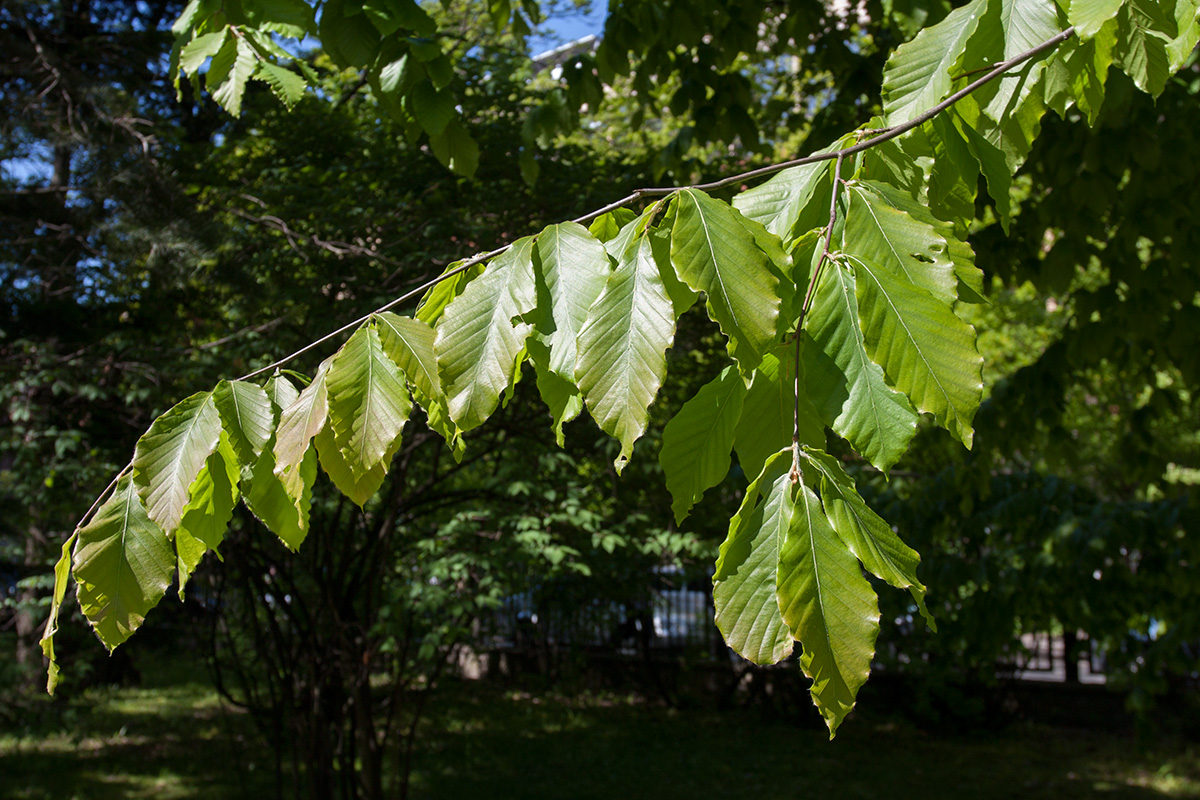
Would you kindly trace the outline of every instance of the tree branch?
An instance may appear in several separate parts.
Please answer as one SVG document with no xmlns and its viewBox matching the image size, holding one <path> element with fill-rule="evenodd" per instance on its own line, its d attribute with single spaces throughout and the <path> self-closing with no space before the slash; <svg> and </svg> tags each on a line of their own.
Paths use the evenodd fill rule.
<svg viewBox="0 0 1200 800">
<path fill-rule="evenodd" d="M 877 131 L 866 141 L 838 151 L 816 154 L 738 174 L 718 181 L 682 187 L 663 187 L 638 189 L 621 199 L 570 221 L 582 224 L 598 218 L 604 214 L 648 197 L 665 197 L 686 188 L 704 191 L 712 191 L 778 172 L 791 167 L 844 158 L 862 152 L 898 137 L 922 125 L 970 94 L 1017 66 L 1057 46 L 1074 35 L 1076 29 L 1072 26 L 1030 49 L 999 64 L 988 73 L 913 119 L 901 125 Z M 509 250 L 512 244 L 462 260 L 458 265 L 371 312 L 339 328 L 298 350 L 268 365 L 242 376 L 239 380 L 248 380 L 276 369 L 366 322 L 373 316 L 393 308 L 421 294 L 441 282 L 460 274 L 476 264 L 495 257 Z"/>
</svg>

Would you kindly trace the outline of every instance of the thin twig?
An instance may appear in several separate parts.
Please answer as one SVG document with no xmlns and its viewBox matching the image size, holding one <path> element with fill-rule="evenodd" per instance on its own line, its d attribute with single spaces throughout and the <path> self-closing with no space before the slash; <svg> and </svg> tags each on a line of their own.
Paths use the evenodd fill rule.
<svg viewBox="0 0 1200 800">
<path fill-rule="evenodd" d="M 824 243 L 821 255 L 809 281 L 801 311 L 797 323 L 795 338 L 794 390 L 793 465 L 789 476 L 793 485 L 799 482 L 801 477 L 800 460 L 800 439 L 799 435 L 800 421 L 800 363 L 802 347 L 802 331 L 807 318 L 823 268 L 830 259 L 831 244 L 837 217 L 837 203 L 841 181 L 841 170 L 845 155 L 839 154 L 835 163 L 831 195 L 829 220 L 825 230 Z"/>
<path fill-rule="evenodd" d="M 88 523 L 90 519 L 110 493 L 123 477 L 127 475 L 133 466 L 132 459 L 112 480 L 108 486 L 103 490 L 79 522 L 71 535 L 74 536 Z"/>
</svg>

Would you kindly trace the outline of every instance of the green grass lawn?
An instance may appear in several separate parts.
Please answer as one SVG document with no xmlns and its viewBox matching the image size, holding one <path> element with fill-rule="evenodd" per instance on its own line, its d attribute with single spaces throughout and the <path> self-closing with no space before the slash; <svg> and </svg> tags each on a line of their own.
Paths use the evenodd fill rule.
<svg viewBox="0 0 1200 800">
<path fill-rule="evenodd" d="M 1142 750 L 1128 736 L 1036 726 L 1015 726 L 1002 732 L 951 737 L 921 733 L 904 724 L 850 717 L 832 743 L 824 731 L 776 721 L 764 722 L 759 711 L 674 711 L 629 700 L 562 698 L 479 690 L 454 698 L 447 696 L 434 710 L 433 724 L 442 729 L 424 738 L 421 769 L 413 782 L 416 798 L 570 798 L 574 800 L 668 800 L 672 798 L 761 798 L 766 800 L 834 798 L 1115 798 L 1200 797 L 1200 751 L 1177 744 Z"/>
<path fill-rule="evenodd" d="M 1200 797 L 1200 751 L 1176 742 L 1139 747 L 1126 734 L 1016 726 L 997 733 L 947 736 L 920 732 L 903 723 L 881 721 L 858 711 L 831 743 L 820 729 L 766 720 L 757 709 L 674 711 L 629 697 L 596 695 L 577 697 L 507 691 L 491 685 L 447 683 L 434 697 L 416 754 L 414 798 L 624 800 L 690 798 L 889 798 L 1145 798 Z M 145 688 L 90 691 L 24 732 L 0 731 L 0 798 L 260 798 L 274 796 L 273 762 L 245 716 L 221 706 L 214 692 L 201 682 L 182 682 Z"/>
<path fill-rule="evenodd" d="M 8 730 L 0 728 L 0 799 L 107 800 L 111 798 L 262 798 L 274 795 L 273 760 L 245 715 L 223 704 L 205 680 L 181 678 L 175 668 L 165 674 L 148 671 L 146 688 L 109 688 L 89 690 L 62 704 L 36 696 L 22 726 Z"/>
</svg>

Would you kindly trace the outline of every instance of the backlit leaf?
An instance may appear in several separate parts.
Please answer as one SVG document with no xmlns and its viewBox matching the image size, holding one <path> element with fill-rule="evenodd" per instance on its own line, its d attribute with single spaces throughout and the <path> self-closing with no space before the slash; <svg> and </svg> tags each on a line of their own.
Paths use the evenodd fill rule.
<svg viewBox="0 0 1200 800">
<path fill-rule="evenodd" d="M 680 278 L 695 291 L 705 293 L 709 315 L 729 338 L 729 350 L 746 374 L 757 365 L 774 340 L 780 304 L 777 273 L 771 269 L 768 255 L 757 245 L 753 234 L 741 221 L 741 215 L 727 204 L 713 199 L 698 190 L 684 189 L 677 195 L 675 220 L 671 236 L 671 262 Z"/>
<path fill-rule="evenodd" d="M 823 420 L 875 466 L 886 472 L 904 453 L 916 431 L 917 414 L 903 394 L 887 385 L 883 370 L 868 357 L 860 326 L 854 274 L 837 262 L 827 265 L 820 280 L 808 321 L 807 332 L 811 339 L 803 352 L 803 364 L 810 395 Z"/>
<path fill-rule="evenodd" d="M 780 552 L 793 514 L 793 503 L 789 473 L 792 463 L 791 448 L 767 458 L 763 471 L 749 486 L 738 511 L 731 521 L 729 533 L 720 550 L 713 579 L 713 595 L 716 623 L 727 644 L 740 655 L 757 664 L 774 664 L 784 659 L 792 652 L 794 645 L 792 633 L 780 610 L 776 592 Z"/>
<path fill-rule="evenodd" d="M 921 252 L 927 241 L 926 237 L 908 238 L 910 226 L 893 224 L 897 219 L 880 215 L 870 208 L 870 200 L 860 191 L 851 191 L 842 250 L 853 266 L 864 345 L 870 359 L 881 366 L 893 386 L 905 393 L 916 408 L 933 414 L 936 420 L 969 448 L 973 434 L 971 423 L 982 396 L 981 359 L 976 348 L 974 330 L 957 317 L 945 299 L 934 296 L 925 286 L 940 286 L 938 278 L 922 277 L 910 262 L 905 270 L 892 254 L 899 252 Z"/>
<path fill-rule="evenodd" d="M 73 561 L 73 574 L 77 583 L 77 598 L 81 608 L 97 635 L 109 650 L 124 642 L 142 623 L 146 614 L 164 595 L 175 571 L 175 553 L 165 533 L 147 514 L 132 479 L 122 478 L 109 500 L 101 506 L 90 523 L 80 530 Z"/>
<path fill-rule="evenodd" d="M 801 482 L 793 486 L 786 475 L 779 479 L 789 497 L 795 492 L 793 511 L 778 556 L 778 602 L 780 611 L 793 636 L 803 644 L 800 666 L 813 682 L 809 690 L 833 737 L 842 720 L 853 708 L 858 690 L 867 680 L 878 630 L 879 613 L 875 593 L 862 574 L 857 560 L 831 526 L 815 493 Z"/>
<path fill-rule="evenodd" d="M 461 294 L 467 285 L 484 271 L 484 263 L 476 263 L 450 277 L 441 279 L 426 291 L 414 314 L 415 318 L 435 328 L 447 305 Z M 451 272 L 460 268 L 462 262 L 454 262 L 442 274 Z"/>
<path fill-rule="evenodd" d="M 665 243 L 658 234 L 634 234 L 619 236 L 608 244 L 621 244 L 625 247 L 612 254 L 618 262 L 600 295 L 591 307 L 579 337 L 578 363 L 575 377 L 589 412 L 602 430 L 618 439 L 622 449 L 615 462 L 618 471 L 622 470 L 632 452 L 633 444 L 645 431 L 648 416 L 647 409 L 661 387 L 666 371 L 665 354 L 673 339 L 675 330 L 674 308 L 661 276 L 659 261 L 667 258 Z M 632 232 L 646 220 L 644 216 L 626 226 Z"/>
<path fill-rule="evenodd" d="M 179 527 L 175 533 L 179 589 L 181 596 L 190 576 L 207 550 L 216 551 L 223 540 L 239 496 L 240 467 L 239 460 L 228 437 L 223 435 L 217 448 L 209 457 L 194 484 Z"/>
<path fill-rule="evenodd" d="M 411 411 L 411 399 L 403 375 L 384 351 L 374 325 L 368 323 L 357 330 L 332 359 L 327 378 L 330 427 L 337 445 L 356 480 L 375 467 L 398 439 Z"/>
<path fill-rule="evenodd" d="M 75 530 L 62 545 L 59 558 L 54 569 L 54 583 L 51 598 L 51 609 L 40 642 L 43 654 L 48 661 L 47 693 L 53 695 L 59 680 L 60 671 L 57 663 L 53 639 L 58 630 L 58 622 L 63 601 L 65 597 L 71 570 L 71 553 L 78 536 L 78 530 Z"/>
<path fill-rule="evenodd" d="M 577 223 L 564 223 L 546 228 L 538 235 L 534 256 L 535 269 L 544 282 L 551 304 L 553 327 L 545 334 L 549 350 L 549 369 L 568 382 L 574 383 L 577 352 L 577 338 L 586 320 L 588 311 L 603 289 L 611 271 L 611 262 L 603 244 Z"/>
<path fill-rule="evenodd" d="M 399 436 L 393 441 L 381 460 L 368 471 L 356 475 L 336 442 L 330 427 L 325 427 L 314 439 L 315 448 L 322 468 L 337 488 L 361 508 L 374 496 L 381 486 L 386 477 L 391 461 L 401 444 Z"/>
<path fill-rule="evenodd" d="M 291 550 L 297 549 L 307 535 L 312 489 L 316 474 L 317 455 L 306 441 L 300 463 L 288 471 L 286 482 L 275 474 L 275 450 L 273 438 L 263 450 L 251 473 L 243 478 L 243 500 L 248 509 Z M 291 406 L 300 396 L 288 378 L 278 375 L 269 380 L 265 391 L 272 400 L 274 415 L 280 416 L 281 409 Z"/>
<path fill-rule="evenodd" d="M 533 237 L 519 240 L 507 251 L 491 262 L 483 274 L 468 283 L 462 293 L 448 304 L 437 326 L 436 350 L 440 374 L 448 401 L 450 416 L 464 432 L 481 425 L 498 406 L 501 394 L 510 386 L 517 363 L 532 326 L 520 319 L 535 310 L 536 290 L 532 259 Z"/>
<path fill-rule="evenodd" d="M 886 522 L 875 513 L 860 496 L 854 483 L 835 458 L 818 450 L 803 448 L 802 455 L 821 477 L 820 493 L 828 519 L 844 543 L 869 572 L 897 588 L 909 590 L 920 612 L 935 631 L 936 626 L 924 603 L 926 589 L 915 576 L 920 556 L 905 544 Z"/>
<path fill-rule="evenodd" d="M 167 533 L 173 533 L 178 526 L 193 482 L 217 445 L 221 430 L 221 422 L 210 392 L 196 393 L 182 401 L 157 419 L 139 440 L 135 449 L 133 479 L 149 517 Z"/>
<path fill-rule="evenodd" d="M 274 450 L 274 474 L 279 480 L 287 496 L 294 499 L 303 498 L 307 486 L 310 492 L 312 480 L 299 469 L 312 450 L 311 440 L 326 427 L 328 419 L 328 402 L 326 380 L 330 362 L 328 358 L 319 367 L 311 383 L 301 392 L 293 403 L 281 411 Z"/>
<path fill-rule="evenodd" d="M 243 381 L 221 381 L 213 393 L 213 399 L 222 424 L 241 465 L 254 465 L 274 430 L 275 420 L 271 402 L 263 388 Z"/>
<path fill-rule="evenodd" d="M 976 27 L 988 0 L 973 0 L 966 5 L 953 11 L 939 23 L 921 30 L 913 40 L 900 46 L 888 60 L 884 70 L 883 81 L 884 109 L 889 126 L 899 125 L 914 119 L 949 95 L 952 86 L 951 71 Z"/>
<path fill-rule="evenodd" d="M 734 367 L 726 367 L 718 377 L 701 388 L 665 426 L 659 460 L 663 468 L 666 485 L 673 498 L 672 506 L 677 524 L 681 523 L 695 503 L 699 501 L 706 490 L 720 483 L 729 472 L 734 437 L 746 392 L 746 386 Z"/>
</svg>

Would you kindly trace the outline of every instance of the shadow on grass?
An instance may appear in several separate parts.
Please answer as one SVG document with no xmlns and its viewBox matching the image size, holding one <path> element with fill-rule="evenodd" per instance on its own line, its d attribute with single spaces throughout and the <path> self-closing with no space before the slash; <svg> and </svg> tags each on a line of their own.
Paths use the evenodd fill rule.
<svg viewBox="0 0 1200 800">
<path fill-rule="evenodd" d="M 502 798 L 516 800 L 568 797 L 574 800 L 669 800 L 673 798 L 890 798 L 1119 798 L 1131 800 L 1171 797 L 1200 797 L 1200 756 L 1193 750 L 1171 745 L 1165 753 L 1138 752 L 1127 736 L 1039 727 L 1018 727 L 994 734 L 950 737 L 928 735 L 899 723 L 850 717 L 832 743 L 824 731 L 764 720 L 755 712 L 674 711 L 625 700 L 587 701 L 494 692 L 466 687 L 459 699 L 449 692 L 435 707 L 431 728 L 443 730 L 424 739 L 414 782 L 415 798 Z"/>
<path fill-rule="evenodd" d="M 143 798 L 260 798 L 274 795 L 273 760 L 259 743 L 247 718 L 220 705 L 212 689 L 196 682 L 164 688 L 99 689 L 86 692 L 69 702 L 44 709 L 39 723 L 20 731 L 0 731 L 0 797 L 4 800 Z"/>
<path fill-rule="evenodd" d="M 1200 798 L 1200 753 L 1179 743 L 1164 743 L 1151 750 L 1139 749 L 1126 734 L 1032 726 L 954 737 L 924 733 L 906 724 L 872 717 L 862 708 L 848 719 L 835 741 L 810 724 L 764 719 L 759 710 L 671 710 L 630 696 L 529 694 L 486 684 L 445 682 L 435 693 L 417 747 L 411 797 L 423 800 L 546 800 L 664 800 L 702 798 L 777 800 L 843 798 L 1007 798 L 1069 800 L 1076 798 Z M 91 690 L 23 732 L 0 731 L 0 799 L 217 798 L 269 798 L 275 796 L 274 762 L 246 716 L 222 707 L 211 687 L 192 679 L 148 688 Z"/>
</svg>

